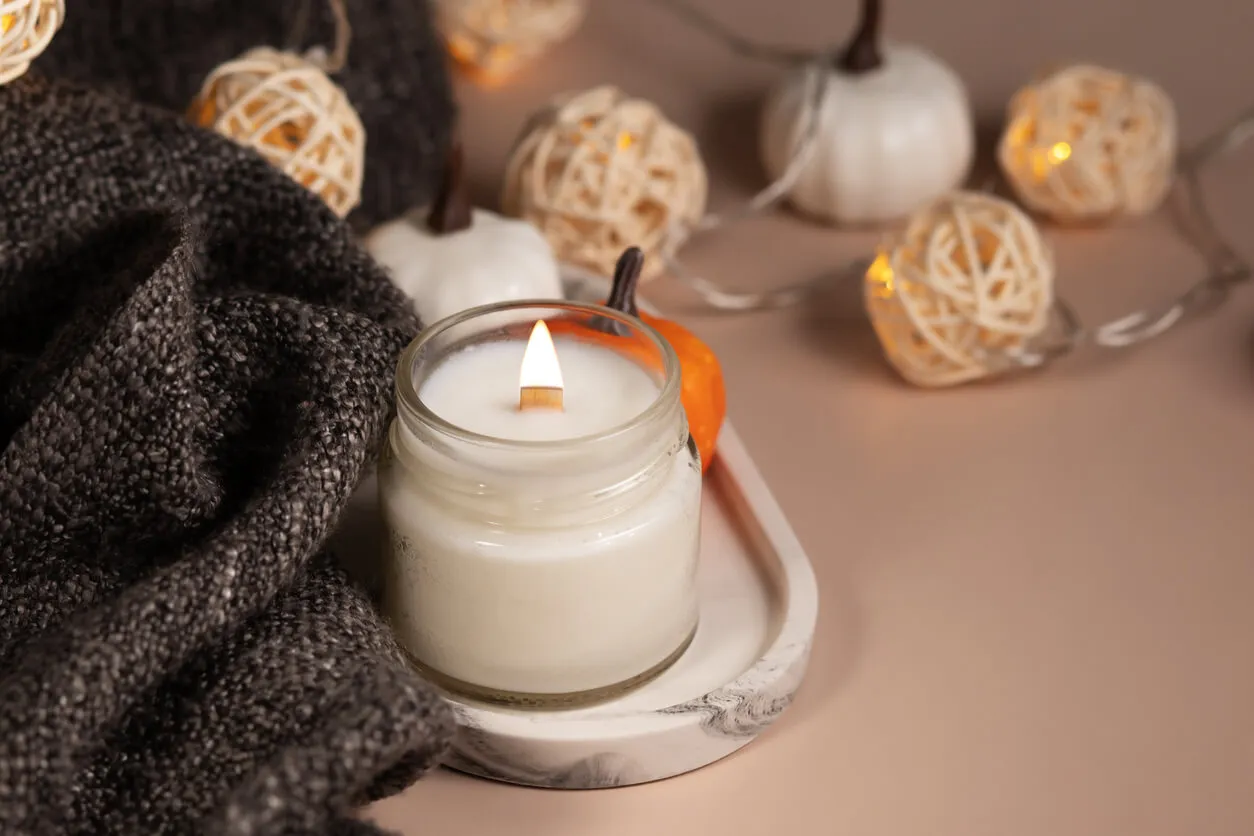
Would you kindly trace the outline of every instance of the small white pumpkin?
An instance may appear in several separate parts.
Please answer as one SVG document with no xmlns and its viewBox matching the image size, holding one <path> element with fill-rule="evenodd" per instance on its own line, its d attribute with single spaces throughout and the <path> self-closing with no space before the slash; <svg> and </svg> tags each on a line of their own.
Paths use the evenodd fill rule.
<svg viewBox="0 0 1254 836">
<path fill-rule="evenodd" d="M 970 173 L 975 143 L 974 121 L 965 87 L 954 71 L 923 49 L 909 45 L 879 45 L 880 0 L 862 0 L 860 22 L 846 48 L 830 62 L 805 64 L 786 76 L 770 94 L 762 114 L 760 146 L 764 166 L 773 182 L 783 175 L 805 141 L 808 127 L 814 124 L 814 148 L 789 191 L 790 202 L 800 210 L 828 222 L 844 224 L 880 223 L 902 219 L 960 185 Z M 821 99 L 815 102 L 819 84 L 826 84 Z"/>
<path fill-rule="evenodd" d="M 529 223 L 470 206 L 462 170 L 462 151 L 460 143 L 454 143 L 441 187 L 424 227 L 403 218 L 377 226 L 365 241 L 367 250 L 387 271 L 393 282 L 410 298 L 423 325 L 428 325 L 478 305 L 525 299 L 563 299 L 560 268 L 545 237 Z"/>
</svg>

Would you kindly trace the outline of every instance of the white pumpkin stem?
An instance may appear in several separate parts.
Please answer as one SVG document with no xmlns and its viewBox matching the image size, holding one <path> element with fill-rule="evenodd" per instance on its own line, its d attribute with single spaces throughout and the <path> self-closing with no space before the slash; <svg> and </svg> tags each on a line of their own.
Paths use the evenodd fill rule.
<svg viewBox="0 0 1254 836">
<path fill-rule="evenodd" d="M 472 214 L 469 195 L 464 176 L 464 150 L 460 137 L 454 137 L 450 147 L 438 192 L 427 219 L 427 227 L 436 235 L 445 235 L 469 229 L 472 224 Z"/>
<path fill-rule="evenodd" d="M 866 73 L 879 68 L 883 62 L 880 46 L 880 26 L 882 18 L 882 5 L 880 0 L 862 0 L 858 24 L 847 44 L 837 60 L 837 68 L 844 72 L 854 74 Z"/>
</svg>

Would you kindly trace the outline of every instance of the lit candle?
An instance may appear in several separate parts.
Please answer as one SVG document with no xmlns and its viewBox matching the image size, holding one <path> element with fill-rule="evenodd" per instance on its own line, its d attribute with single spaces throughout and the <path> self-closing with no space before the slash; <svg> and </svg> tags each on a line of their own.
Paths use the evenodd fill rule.
<svg viewBox="0 0 1254 836">
<path fill-rule="evenodd" d="M 534 326 L 521 361 L 519 379 L 519 409 L 564 409 L 564 385 L 555 347 L 545 321 L 539 320 Z"/>
<path fill-rule="evenodd" d="M 676 355 L 666 342 L 637 319 L 598 307 L 564 303 L 505 303 L 470 310 L 428 328 L 403 355 L 398 371 L 398 410 L 380 468 L 380 497 L 389 543 L 384 563 L 384 610 L 402 646 L 435 683 L 473 698 L 524 706 L 554 707 L 584 704 L 622 692 L 663 671 L 688 645 L 698 622 L 695 574 L 698 548 L 701 484 L 700 468 L 689 450 Z"/>
</svg>

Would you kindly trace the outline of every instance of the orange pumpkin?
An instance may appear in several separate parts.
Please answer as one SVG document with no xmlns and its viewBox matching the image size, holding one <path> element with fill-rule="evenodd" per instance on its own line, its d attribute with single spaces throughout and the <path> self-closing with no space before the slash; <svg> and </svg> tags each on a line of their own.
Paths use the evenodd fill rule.
<svg viewBox="0 0 1254 836">
<path fill-rule="evenodd" d="M 688 419 L 690 432 L 700 454 L 703 473 L 714 458 L 718 438 L 726 413 L 726 396 L 724 379 L 719 361 L 711 349 L 694 334 L 682 326 L 672 321 L 641 315 L 643 321 L 655 328 L 672 345 L 680 360 L 682 379 L 682 400 Z"/>
<path fill-rule="evenodd" d="M 718 438 L 726 413 L 725 384 L 720 364 L 714 352 L 692 332 L 675 322 L 639 312 L 636 300 L 636 292 L 644 258 L 643 252 L 638 247 L 630 247 L 621 255 L 616 265 L 610 297 L 604 304 L 613 310 L 639 318 L 658 332 L 674 349 L 681 367 L 682 403 L 687 415 L 690 435 L 699 453 L 703 471 L 708 468 L 714 457 Z M 569 328 L 571 324 L 558 321 L 549 325 L 555 333 Z M 653 352 L 648 352 L 646 363 L 656 366 L 657 360 Z M 587 326 L 578 326 L 586 336 Z M 624 347 L 616 344 L 616 351 Z"/>
</svg>

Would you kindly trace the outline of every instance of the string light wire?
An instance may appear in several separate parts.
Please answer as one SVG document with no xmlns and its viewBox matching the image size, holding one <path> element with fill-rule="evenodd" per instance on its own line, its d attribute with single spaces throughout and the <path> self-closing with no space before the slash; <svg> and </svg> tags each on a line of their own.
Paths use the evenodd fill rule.
<svg viewBox="0 0 1254 836">
<path fill-rule="evenodd" d="M 1055 301 L 1053 337 L 1036 347 L 1009 353 L 998 359 L 1001 366 L 1034 367 L 1068 352 L 1086 342 L 1109 348 L 1127 347 L 1158 336 L 1194 314 L 1211 309 L 1224 301 L 1233 287 L 1252 278 L 1251 266 L 1220 234 L 1204 198 L 1199 176 L 1210 164 L 1244 146 L 1254 135 L 1254 106 L 1180 156 L 1169 201 L 1176 227 L 1206 265 L 1206 273 L 1183 293 L 1160 308 L 1139 310 L 1091 329 L 1085 329 L 1076 314 L 1064 300 Z M 791 69 L 807 67 L 808 104 L 790 162 L 781 175 L 737 209 L 717 214 L 711 212 L 694 224 L 675 224 L 669 231 L 662 254 L 669 271 L 715 309 L 730 311 L 755 311 L 796 305 L 831 283 L 828 277 L 761 292 L 730 291 L 687 270 L 676 255 L 679 248 L 697 236 L 774 209 L 787 195 L 813 156 L 820 136 L 822 105 L 830 89 L 829 66 L 835 50 L 802 50 L 755 43 L 737 34 L 685 0 L 652 0 L 688 24 L 740 56 Z M 842 278 L 861 276 L 870 260 L 858 259 L 841 272 Z"/>
<path fill-rule="evenodd" d="M 323 46 L 316 46 L 305 52 L 305 57 L 329 75 L 337 73 L 346 66 L 352 33 L 347 10 L 344 0 L 326 0 L 333 18 L 334 40 L 330 55 Z M 288 39 L 289 49 L 295 49 L 305 38 L 307 31 L 311 9 L 311 0 L 303 0 L 298 9 Z"/>
</svg>

